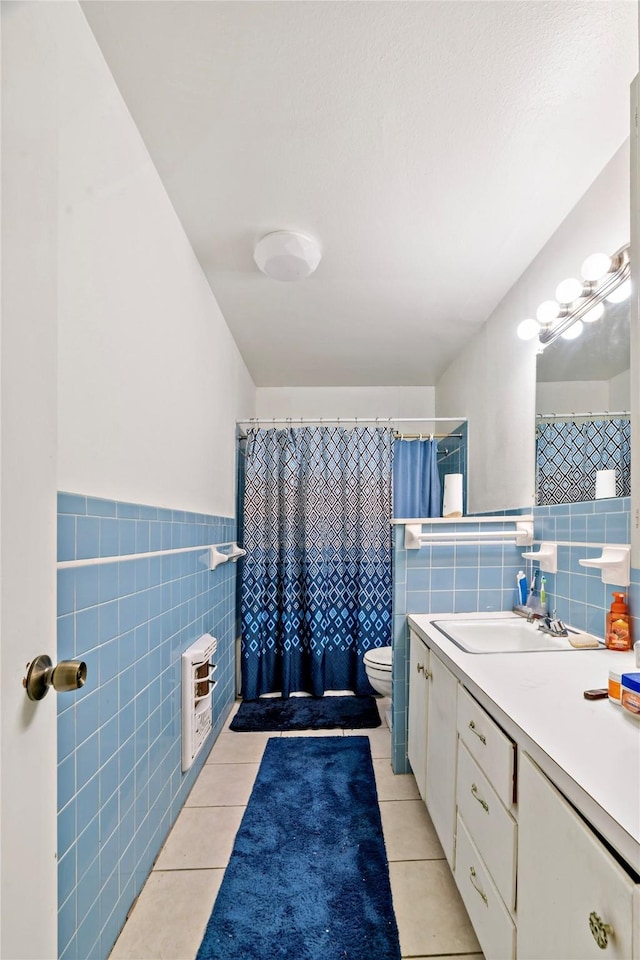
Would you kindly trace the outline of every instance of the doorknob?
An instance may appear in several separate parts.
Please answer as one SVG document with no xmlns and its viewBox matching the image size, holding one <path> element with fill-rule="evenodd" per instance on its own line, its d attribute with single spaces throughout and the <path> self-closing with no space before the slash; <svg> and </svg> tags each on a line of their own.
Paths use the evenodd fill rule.
<svg viewBox="0 0 640 960">
<path fill-rule="evenodd" d="M 82 661 L 68 660 L 60 661 L 54 668 L 51 658 L 47 655 L 40 655 L 27 665 L 27 674 L 22 683 L 30 700 L 42 700 L 51 686 L 58 692 L 72 691 L 81 688 L 86 681 L 87 671 L 86 663 Z"/>
</svg>

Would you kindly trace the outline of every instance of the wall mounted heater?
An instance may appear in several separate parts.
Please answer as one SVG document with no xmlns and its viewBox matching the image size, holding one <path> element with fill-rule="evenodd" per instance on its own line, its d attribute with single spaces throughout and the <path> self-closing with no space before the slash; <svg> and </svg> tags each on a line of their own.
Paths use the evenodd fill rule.
<svg viewBox="0 0 640 960">
<path fill-rule="evenodd" d="M 182 768 L 183 772 L 190 768 L 212 728 L 212 708 L 213 690 L 217 681 L 212 678 L 217 668 L 211 659 L 217 649 L 217 639 L 208 634 L 204 634 L 189 647 L 182 655 Z"/>
</svg>

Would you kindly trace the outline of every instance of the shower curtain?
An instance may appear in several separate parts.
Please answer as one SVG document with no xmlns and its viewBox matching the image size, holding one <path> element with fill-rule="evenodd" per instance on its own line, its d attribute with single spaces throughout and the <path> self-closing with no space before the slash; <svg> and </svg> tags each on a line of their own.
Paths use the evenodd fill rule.
<svg viewBox="0 0 640 960">
<path fill-rule="evenodd" d="M 602 469 L 616 469 L 616 496 L 630 496 L 630 420 L 626 418 L 613 418 L 606 420 L 578 421 L 560 420 L 538 423 L 536 441 L 536 465 L 537 505 L 558 504 L 594 500 L 596 471 Z"/>
<path fill-rule="evenodd" d="M 284 697 L 299 691 L 319 696 L 328 690 L 352 690 L 357 694 L 372 693 L 361 658 L 368 649 L 391 644 L 391 477 L 393 449 L 391 431 L 385 429 L 325 427 L 249 430 L 246 448 L 243 546 L 247 550 L 242 573 L 242 696 L 252 700 L 266 693 L 280 692 Z"/>
<path fill-rule="evenodd" d="M 437 464 L 438 441 L 434 439 L 409 441 L 400 439 L 395 441 L 393 471 L 393 513 L 395 518 L 420 518 L 441 516 L 441 484 Z"/>
</svg>

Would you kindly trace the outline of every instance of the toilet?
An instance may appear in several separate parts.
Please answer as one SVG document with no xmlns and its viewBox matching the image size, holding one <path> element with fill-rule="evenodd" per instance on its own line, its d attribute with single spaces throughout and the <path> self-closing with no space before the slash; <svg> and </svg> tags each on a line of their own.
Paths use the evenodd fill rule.
<svg viewBox="0 0 640 960">
<path fill-rule="evenodd" d="M 369 650 L 364 655 L 363 660 L 367 676 L 371 685 L 377 692 L 386 697 L 391 697 L 392 693 L 392 655 L 393 651 L 391 646 L 384 646 Z"/>
</svg>

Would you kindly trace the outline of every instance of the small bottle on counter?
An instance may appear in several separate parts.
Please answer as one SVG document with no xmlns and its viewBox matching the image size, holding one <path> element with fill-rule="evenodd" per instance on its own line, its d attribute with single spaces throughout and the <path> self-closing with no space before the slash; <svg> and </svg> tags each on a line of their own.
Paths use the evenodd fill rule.
<svg viewBox="0 0 640 960">
<path fill-rule="evenodd" d="M 621 673 L 610 669 L 608 679 L 608 697 L 611 702 L 617 705 L 621 705 Z"/>
<path fill-rule="evenodd" d="M 630 673 L 621 675 L 621 704 L 626 711 L 640 719 L 640 673 Z"/>
<path fill-rule="evenodd" d="M 624 651 L 628 651 L 632 649 L 630 618 L 625 594 L 614 592 L 612 595 L 614 599 L 606 618 L 606 625 L 605 642 L 608 649 Z"/>
<path fill-rule="evenodd" d="M 635 660 L 635 664 L 640 670 L 640 640 L 637 640 L 634 645 Z"/>
</svg>

